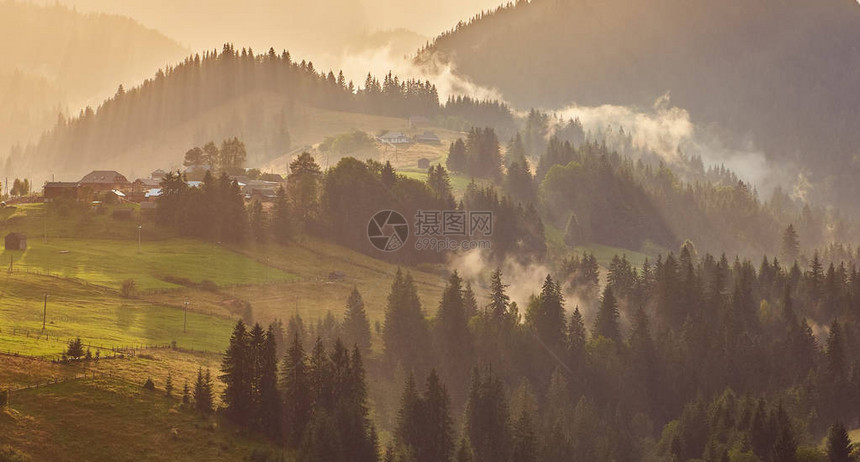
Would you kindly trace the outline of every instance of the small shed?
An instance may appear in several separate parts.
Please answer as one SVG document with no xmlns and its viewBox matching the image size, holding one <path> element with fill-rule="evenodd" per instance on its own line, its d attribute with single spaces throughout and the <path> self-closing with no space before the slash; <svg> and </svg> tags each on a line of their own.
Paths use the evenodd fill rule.
<svg viewBox="0 0 860 462">
<path fill-rule="evenodd" d="M 26 250 L 27 246 L 27 239 L 25 235 L 21 233 L 12 232 L 7 234 L 5 238 L 5 250 Z"/>
<path fill-rule="evenodd" d="M 426 131 L 422 134 L 415 136 L 415 141 L 420 143 L 429 144 L 440 144 L 441 142 L 440 138 L 432 131 Z"/>
<path fill-rule="evenodd" d="M 430 165 L 430 160 L 426 158 L 419 158 L 417 162 L 417 167 L 420 169 L 424 170 L 429 169 Z"/>
</svg>

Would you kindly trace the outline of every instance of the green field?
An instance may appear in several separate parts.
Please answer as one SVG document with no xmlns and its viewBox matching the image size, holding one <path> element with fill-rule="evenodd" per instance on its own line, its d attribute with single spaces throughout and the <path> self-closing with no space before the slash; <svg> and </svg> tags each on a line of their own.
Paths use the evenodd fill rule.
<svg viewBox="0 0 860 462">
<path fill-rule="evenodd" d="M 112 291 L 96 286 L 88 286 L 57 278 L 25 273 L 6 274 L 0 277 L 0 350 L 39 356 L 57 355 L 65 349 L 65 339 L 79 336 L 87 343 L 108 347 L 141 344 L 162 344 L 174 341 L 182 347 L 221 352 L 226 345 L 232 322 L 228 319 L 189 311 L 187 319 L 187 332 L 183 332 L 184 314 L 180 309 L 158 305 L 143 300 L 122 298 Z M 43 315 L 45 311 L 44 294 L 48 293 L 46 328 L 42 331 Z"/>
<path fill-rule="evenodd" d="M 28 248 L 24 251 L 0 251 L 0 260 L 7 268 L 11 262 L 16 270 L 46 273 L 118 289 L 124 279 L 134 279 L 140 290 L 177 288 L 176 284 L 164 281 L 165 277 L 184 278 L 197 283 L 207 279 L 220 286 L 290 280 L 295 276 L 240 255 L 226 247 L 213 243 L 174 237 L 144 219 L 139 242 L 136 222 L 112 219 L 107 212 L 102 214 L 86 213 L 82 219 L 79 212 L 64 217 L 42 204 L 29 204 L 13 209 L 0 209 L 0 219 L 5 219 L 0 228 L 4 236 L 8 231 L 23 232 L 28 235 Z M 47 233 L 41 229 L 43 222 L 47 223 Z"/>
<path fill-rule="evenodd" d="M 37 272 L 77 279 L 106 287 L 119 288 L 124 279 L 134 279 L 138 288 L 142 290 L 175 288 L 179 285 L 164 281 L 166 277 L 185 278 L 197 283 L 207 279 L 219 286 L 260 283 L 295 279 L 294 275 L 267 266 L 216 244 L 177 238 L 142 242 L 139 250 L 136 241 L 58 238 L 44 242 L 32 239 L 26 251 L 3 251 L 0 255 L 0 260 L 7 263 L 14 258 L 14 267 L 20 271 Z"/>
<path fill-rule="evenodd" d="M 347 297 L 354 286 L 362 293 L 368 315 L 372 323 L 376 321 L 382 322 L 387 299 L 397 266 L 315 238 L 306 238 L 288 246 L 269 246 L 244 250 L 251 258 L 260 259 L 268 258 L 269 264 L 299 276 L 298 279 L 264 285 L 234 286 L 225 290 L 225 295 L 250 301 L 254 308 L 254 314 L 264 320 L 277 318 L 286 319 L 297 312 L 306 320 L 314 320 L 326 315 L 328 311 L 339 317 L 343 315 Z M 431 272 L 408 269 L 415 280 L 422 306 L 428 314 L 435 313 L 446 279 L 445 269 L 440 267 Z M 336 270 L 342 278 L 330 280 L 328 274 Z"/>
<path fill-rule="evenodd" d="M 176 237 L 144 219 L 139 249 L 136 223 L 111 219 L 110 214 L 77 211 L 64 215 L 39 203 L 0 210 L 0 232 L 19 231 L 29 235 L 27 251 L 0 251 L 0 259 L 7 269 L 11 259 L 13 272 L 0 272 L 0 351 L 48 357 L 62 353 L 67 339 L 80 336 L 85 342 L 106 347 L 177 342 L 180 347 L 223 352 L 234 320 L 249 313 L 246 307 L 250 303 L 253 320 L 264 323 L 298 314 L 311 324 L 331 311 L 337 317 L 342 316 L 348 293 L 356 286 L 363 293 L 371 322 L 382 321 L 387 295 L 397 267 L 321 240 L 305 236 L 289 246 L 248 244 L 228 247 L 215 243 Z M 430 272 L 412 270 L 423 306 L 429 315 L 435 311 L 446 278 L 442 268 L 429 268 Z M 135 297 L 121 298 L 119 288 L 126 279 L 134 279 L 137 289 Z M 42 333 L 44 295 L 48 294 L 47 325 Z M 188 331 L 183 333 L 185 300 L 189 302 Z M 211 280 L 207 290 L 189 286 Z M 330 279 L 330 272 L 337 271 L 341 277 Z M 92 233 L 96 238 L 81 238 Z"/>
</svg>

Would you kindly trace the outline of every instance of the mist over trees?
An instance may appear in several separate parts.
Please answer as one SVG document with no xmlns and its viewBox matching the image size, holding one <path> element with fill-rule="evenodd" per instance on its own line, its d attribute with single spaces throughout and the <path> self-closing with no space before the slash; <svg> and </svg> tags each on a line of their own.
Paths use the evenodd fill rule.
<svg viewBox="0 0 860 462">
<path fill-rule="evenodd" d="M 368 74 L 365 82 L 356 83 L 346 80 L 342 72 L 317 70 L 311 61 L 295 62 L 288 51 L 257 54 L 251 49 L 237 49 L 226 43 L 223 48 L 189 56 L 179 64 L 162 69 L 138 87 L 122 89 L 96 109 L 86 108 L 75 118 L 61 120 L 34 145 L 18 150 L 9 160 L 14 169 L 34 169 L 47 163 L 58 171 L 74 170 L 77 165 L 127 161 L 139 166 L 145 166 L 148 159 L 128 159 L 129 154 L 175 135 L 173 129 L 198 120 L 207 113 L 218 110 L 233 115 L 199 135 L 211 139 L 233 138 L 239 134 L 254 158 L 248 160 L 258 163 L 289 151 L 293 129 L 288 122 L 303 117 L 299 107 L 403 117 L 415 115 L 441 118 L 440 122 L 458 127 L 499 122 L 513 127 L 513 117 L 509 109 L 501 103 L 480 101 L 461 97 L 440 105 L 436 87 L 428 81 L 404 80 L 390 73 L 379 79 Z"/>
<path fill-rule="evenodd" d="M 792 161 L 809 173 L 814 197 L 857 212 L 857 203 L 846 198 L 857 196 L 855 153 L 858 142 L 858 82 L 846 77 L 845 69 L 860 57 L 854 44 L 860 41 L 860 10 L 853 0 L 828 0 L 811 3 L 803 0 L 752 2 L 737 0 L 716 2 L 658 1 L 628 2 L 617 0 L 595 3 L 582 0 L 519 0 L 459 23 L 419 52 L 416 62 L 432 67 L 439 61 L 450 64 L 477 84 L 496 89 L 515 106 L 558 108 L 573 104 L 584 106 L 615 105 L 649 107 L 662 95 L 669 94 L 673 105 L 689 111 L 693 122 L 714 128 L 724 140 L 735 140 L 738 147 L 750 140 L 779 166 Z"/>
<path fill-rule="evenodd" d="M 391 285 L 379 347 L 361 355 L 366 346 L 349 348 L 337 337 L 362 338 L 369 333 L 358 290 L 349 294 L 342 321 L 333 318 L 307 333 L 297 316 L 290 320 L 283 357 L 275 360 L 276 327 L 236 325 L 218 377 L 226 384 L 221 411 L 226 417 L 314 460 L 387 460 L 401 461 L 626 460 L 797 460 L 828 456 L 833 460 L 850 460 L 851 443 L 843 422 L 856 422 L 860 415 L 854 403 L 860 398 L 860 323 L 860 275 L 855 265 L 830 264 L 825 271 L 816 254 L 811 266 L 803 269 L 766 258 L 758 266 L 749 261 L 696 253 L 688 244 L 680 252 L 664 255 L 638 269 L 616 255 L 608 270 L 602 296 L 573 307 L 564 294 L 588 292 L 592 277 L 575 277 L 563 268 L 545 278 L 522 312 L 508 294 L 507 277 L 497 268 L 475 311 L 468 309 L 471 290 L 456 271 L 450 273 L 435 314 L 430 315 L 421 307 L 410 271 L 397 270 Z M 826 448 L 814 448 L 826 437 Z M 379 432 L 389 435 L 380 443 Z"/>
</svg>

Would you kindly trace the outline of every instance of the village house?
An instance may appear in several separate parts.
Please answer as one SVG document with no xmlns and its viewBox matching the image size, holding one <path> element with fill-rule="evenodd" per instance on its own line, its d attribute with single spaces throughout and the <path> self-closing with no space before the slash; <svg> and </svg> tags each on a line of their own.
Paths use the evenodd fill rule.
<svg viewBox="0 0 860 462">
<path fill-rule="evenodd" d="M 44 202 L 51 202 L 57 199 L 65 198 L 73 200 L 77 199 L 80 186 L 77 182 L 48 182 L 44 184 L 43 194 Z"/>
<path fill-rule="evenodd" d="M 383 142 L 393 144 L 410 144 L 410 139 L 406 135 L 401 132 L 387 132 L 378 139 Z"/>
<path fill-rule="evenodd" d="M 160 188 L 160 180 L 157 180 L 149 178 L 137 178 L 132 184 L 132 188 L 128 195 L 128 199 L 134 202 L 140 202 L 144 200 L 147 192 L 151 190 Z"/>
<path fill-rule="evenodd" d="M 245 194 L 246 198 L 257 199 L 263 202 L 273 202 L 277 195 L 277 191 L 281 184 L 280 182 L 267 181 L 263 180 L 245 180 L 245 183 L 239 183 L 243 193 Z"/>
<path fill-rule="evenodd" d="M 108 170 L 104 171 L 96 170 L 86 175 L 78 182 L 81 188 L 87 188 L 92 192 L 96 193 L 100 192 L 117 190 L 122 191 L 129 190 L 132 184 L 121 174 L 115 171 Z"/>
</svg>

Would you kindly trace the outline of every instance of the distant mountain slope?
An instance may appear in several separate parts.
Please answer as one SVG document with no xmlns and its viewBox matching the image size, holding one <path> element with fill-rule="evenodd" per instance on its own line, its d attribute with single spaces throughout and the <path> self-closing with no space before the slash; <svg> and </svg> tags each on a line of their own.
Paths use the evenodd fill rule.
<svg viewBox="0 0 860 462">
<path fill-rule="evenodd" d="M 761 0 L 692 1 L 686 0 L 535 0 L 521 2 L 480 16 L 438 37 L 433 44 L 419 53 L 418 61 L 430 65 L 439 61 L 453 63 L 458 71 L 482 85 L 495 87 L 517 107 L 541 106 L 554 109 L 573 103 L 584 105 L 608 104 L 650 106 L 656 98 L 669 92 L 673 104 L 689 110 L 693 120 L 734 136 L 734 141 L 750 141 L 774 158 L 801 161 L 819 181 L 833 175 L 826 188 L 857 190 L 852 174 L 860 167 L 860 78 L 860 5 L 854 0 Z"/>
<path fill-rule="evenodd" d="M 85 14 L 57 5 L 43 7 L 8 0 L 0 2 L 0 80 L 0 154 L 5 155 L 11 143 L 30 141 L 56 121 L 59 112 L 69 110 L 75 112 L 84 105 L 97 103 L 115 92 L 119 84 L 134 85 L 157 68 L 180 59 L 187 53 L 180 45 L 158 32 L 144 27 L 135 21 L 121 16 Z"/>
<path fill-rule="evenodd" d="M 351 126 L 339 122 L 331 126 L 334 131 L 323 132 L 329 121 L 303 109 L 308 107 L 332 111 L 398 117 L 403 122 L 411 115 L 425 116 L 460 129 L 471 124 L 513 127 L 513 116 L 506 106 L 492 102 L 478 102 L 464 97 L 440 106 L 436 87 L 426 81 L 402 81 L 390 74 L 379 80 L 369 76 L 360 86 L 333 72 L 318 72 L 309 61 L 295 62 L 288 52 L 254 55 L 247 49 L 238 50 L 226 43 L 222 50 L 187 57 L 182 63 L 162 69 L 138 86 L 120 91 L 96 108 L 88 108 L 75 118 L 61 120 L 36 143 L 10 155 L 6 170 L 13 174 L 34 178 L 37 184 L 54 174 L 60 177 L 76 177 L 94 168 L 108 168 L 145 173 L 152 169 L 169 167 L 180 162 L 185 151 L 194 146 L 238 135 L 247 146 L 249 166 L 257 166 L 302 145 L 322 141 L 323 136 L 365 126 L 361 122 Z M 381 126 L 375 129 L 391 130 L 398 127 Z"/>
</svg>

